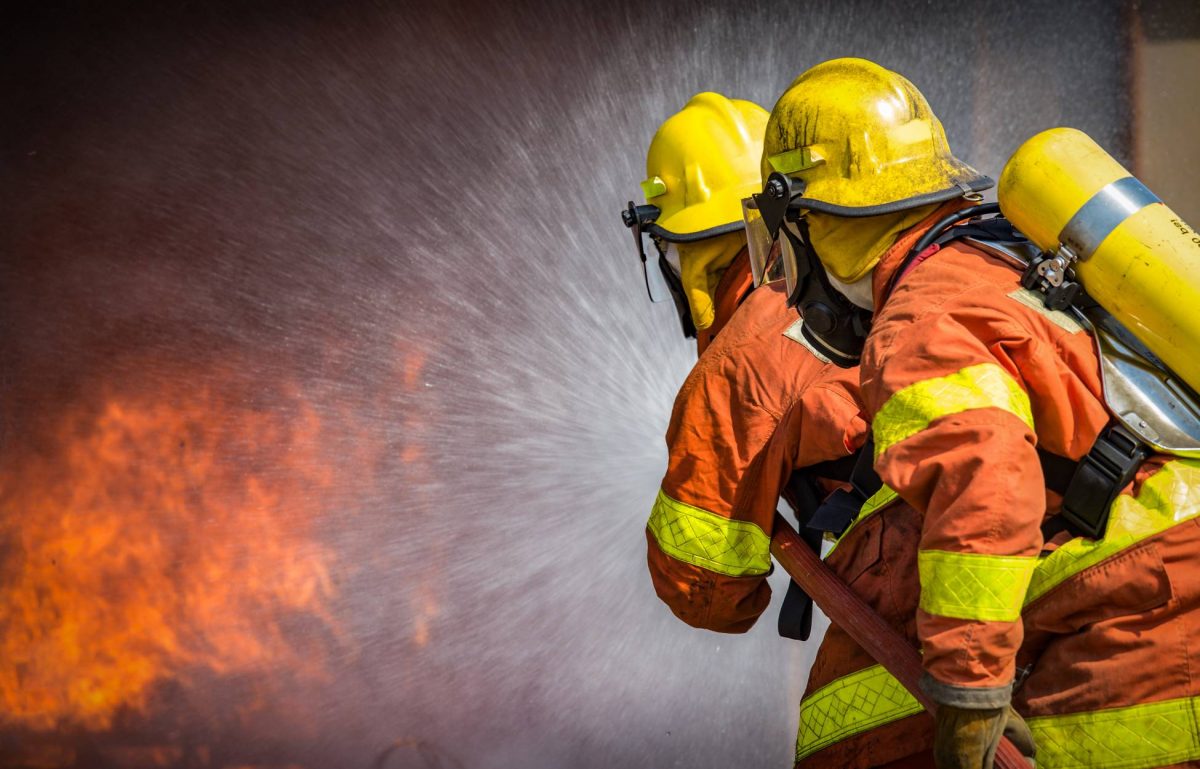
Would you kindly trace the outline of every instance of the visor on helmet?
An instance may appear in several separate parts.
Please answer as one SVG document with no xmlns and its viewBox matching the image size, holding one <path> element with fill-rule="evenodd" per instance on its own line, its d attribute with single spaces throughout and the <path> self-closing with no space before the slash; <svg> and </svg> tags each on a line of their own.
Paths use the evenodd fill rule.
<svg viewBox="0 0 1200 769">
<path fill-rule="evenodd" d="M 661 250 L 656 242 L 652 243 L 654 237 L 647 229 L 656 219 L 660 212 L 658 207 L 651 205 L 635 205 L 631 200 L 622 214 L 623 222 L 632 232 L 648 295 L 651 301 L 657 303 L 672 299 L 672 294 L 658 262 L 661 257 Z M 650 264 L 651 254 L 655 255 L 655 264 Z"/>
<path fill-rule="evenodd" d="M 784 278 L 779 248 L 769 231 L 758 209 L 757 203 L 751 196 L 742 200 L 742 208 L 750 263 L 754 286 L 761 286 Z"/>
</svg>

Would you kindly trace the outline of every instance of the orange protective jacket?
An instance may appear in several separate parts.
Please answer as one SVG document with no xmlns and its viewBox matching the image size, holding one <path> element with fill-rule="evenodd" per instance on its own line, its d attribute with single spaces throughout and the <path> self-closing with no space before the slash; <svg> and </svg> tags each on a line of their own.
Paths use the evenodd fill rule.
<svg viewBox="0 0 1200 769">
<path fill-rule="evenodd" d="M 798 462 L 803 466 L 842 457 L 860 444 L 866 431 L 853 393 L 856 374 L 819 361 L 810 351 L 785 333 L 799 321 L 795 311 L 787 306 L 782 286 L 769 286 L 753 291 L 702 355 L 677 396 L 666 438 L 669 452 L 668 468 L 647 526 L 648 566 L 658 595 L 678 617 L 692 626 L 725 632 L 747 631 L 767 606 L 771 592 L 765 578 L 771 567 L 769 549 L 775 505 L 789 476 L 760 477 L 763 466 L 757 459 L 778 427 L 781 416 L 799 402 L 804 419 Z M 766 504 L 748 504 L 749 496 L 767 499 Z"/>
<path fill-rule="evenodd" d="M 1063 313 L 1048 312 L 1019 287 L 1014 270 L 963 244 L 950 244 L 903 278 L 895 296 L 885 303 L 880 291 L 914 242 L 957 204 L 949 204 L 909 231 L 885 256 L 875 277 L 877 316 L 862 373 L 880 449 L 878 470 L 914 507 L 886 487 L 862 511 L 825 562 L 885 619 L 924 651 L 931 687 L 939 698 L 979 705 L 1006 701 L 1014 667 L 1021 671 L 1012 704 L 1026 717 L 1039 745 L 1038 767 L 1101 767 L 1200 766 L 1199 698 L 1200 570 L 1194 560 L 1200 546 L 1200 463 L 1159 457 L 1149 461 L 1116 504 L 1105 538 L 1095 542 L 1061 533 L 1042 543 L 1039 526 L 1061 501 L 1045 488 L 1033 444 L 1074 459 L 1083 455 L 1107 421 L 1092 342 L 1081 328 Z M 917 702 L 835 624 L 822 641 L 801 706 L 797 767 L 911 767 L 931 765 L 932 722 Z M 786 435 L 793 417 L 787 414 L 760 461 L 786 470 L 794 460 Z M 1014 527 L 1034 542 L 1012 548 Z"/>
<path fill-rule="evenodd" d="M 796 766 L 801 769 L 825 767 L 906 769 L 931 766 L 932 721 L 910 696 L 840 627 L 833 623 L 820 644 L 800 707 L 800 721 L 796 747 Z M 826 565 L 855 591 L 864 602 L 917 646 L 915 615 L 919 597 L 916 557 L 922 518 L 908 505 L 892 502 L 871 515 L 863 515 L 837 542 L 825 559 Z M 757 461 L 762 467 L 751 471 L 765 477 L 786 477 L 804 465 L 799 442 L 806 418 L 801 407 L 785 412 L 778 430 Z M 953 210 L 949 204 L 901 236 L 891 251 L 905 254 L 936 220 Z M 764 497 L 747 501 L 765 512 L 773 503 Z M 858 377 L 858 368 L 847 372 Z"/>
<path fill-rule="evenodd" d="M 876 314 L 861 366 L 861 395 L 872 424 L 877 470 L 884 482 L 919 513 L 919 541 L 915 557 L 920 592 L 915 625 L 926 671 L 923 687 L 939 702 L 973 708 L 1013 704 L 1025 715 L 1039 747 L 1038 766 L 1151 767 L 1200 762 L 1200 559 L 1200 462 L 1159 456 L 1150 460 L 1113 505 L 1105 537 L 1094 541 L 1061 533 L 1044 542 L 1042 527 L 1061 502 L 1045 485 L 1037 448 L 1075 460 L 1084 456 L 1111 418 L 1103 399 L 1097 354 L 1091 336 L 1067 313 L 1047 311 L 1037 298 L 1021 288 L 1017 270 L 959 240 L 919 260 L 887 298 L 882 295 L 906 250 L 897 246 L 885 255 L 874 275 Z"/>
</svg>

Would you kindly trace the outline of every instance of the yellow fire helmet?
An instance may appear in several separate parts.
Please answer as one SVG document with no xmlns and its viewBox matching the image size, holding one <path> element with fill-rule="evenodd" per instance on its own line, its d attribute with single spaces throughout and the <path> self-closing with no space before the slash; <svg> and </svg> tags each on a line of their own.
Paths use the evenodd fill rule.
<svg viewBox="0 0 1200 769">
<path fill-rule="evenodd" d="M 849 217 L 876 216 L 938 203 L 992 187 L 994 181 L 953 157 L 943 127 L 918 89 L 901 75 L 872 62 L 856 58 L 839 58 L 822 63 L 801 74 L 780 98 L 769 117 L 761 169 L 763 180 L 775 171 L 803 182 L 802 196 L 791 201 L 803 209 Z"/>
<path fill-rule="evenodd" d="M 752 102 L 727 98 L 717 93 L 705 92 L 693 96 L 683 108 L 664 122 L 653 138 L 647 156 L 647 178 L 641 184 L 646 201 L 659 209 L 659 215 L 647 231 L 669 242 L 687 243 L 743 229 L 742 200 L 761 189 L 759 169 L 764 131 L 768 116 L 766 110 Z"/>
</svg>

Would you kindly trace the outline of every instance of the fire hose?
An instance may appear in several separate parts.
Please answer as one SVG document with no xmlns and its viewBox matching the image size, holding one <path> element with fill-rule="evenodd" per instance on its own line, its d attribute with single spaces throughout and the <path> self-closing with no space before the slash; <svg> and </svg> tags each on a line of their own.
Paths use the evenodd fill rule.
<svg viewBox="0 0 1200 769">
<path fill-rule="evenodd" d="M 907 689 L 932 716 L 938 706 L 917 685 L 923 671 L 919 655 L 899 633 L 889 625 L 837 576 L 833 573 L 784 518 L 777 514 L 774 523 L 775 532 L 771 544 L 771 552 L 775 559 L 824 612 L 830 620 L 844 630 Z M 995 768 L 1000 769 L 1028 769 L 1029 764 L 1007 738 L 1002 738 L 995 757 Z"/>
</svg>

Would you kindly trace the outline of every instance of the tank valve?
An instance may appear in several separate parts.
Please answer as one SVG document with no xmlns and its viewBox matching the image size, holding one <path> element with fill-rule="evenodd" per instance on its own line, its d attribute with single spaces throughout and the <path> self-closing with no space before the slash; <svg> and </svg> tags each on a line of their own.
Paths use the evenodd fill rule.
<svg viewBox="0 0 1200 769">
<path fill-rule="evenodd" d="M 1050 287 L 1059 287 L 1067 279 L 1069 270 L 1078 257 L 1073 252 L 1067 245 L 1060 245 L 1056 253 L 1038 263 L 1037 272 Z"/>
</svg>

